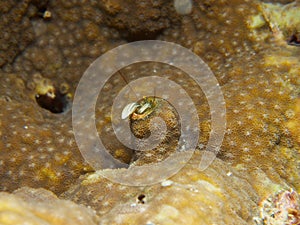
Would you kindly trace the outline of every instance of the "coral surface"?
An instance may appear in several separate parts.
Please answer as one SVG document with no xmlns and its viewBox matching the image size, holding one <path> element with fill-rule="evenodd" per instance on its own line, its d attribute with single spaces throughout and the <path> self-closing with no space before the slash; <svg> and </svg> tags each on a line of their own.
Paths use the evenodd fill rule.
<svg viewBox="0 0 300 225">
<path fill-rule="evenodd" d="M 0 112 L 1 123 L 0 133 L 1 139 L 0 146 L 0 161 L 1 189 L 11 191 L 23 186 L 38 187 L 46 187 L 50 190 L 60 193 L 66 189 L 73 179 L 86 172 L 90 167 L 84 163 L 82 157 L 77 149 L 72 130 L 70 116 L 70 112 L 63 115 L 54 114 L 38 106 L 34 96 L 42 91 L 38 88 L 37 91 L 32 81 L 23 81 L 19 75 L 0 73 L 1 87 L 1 94 L 0 103 L 4 109 Z M 27 88 L 26 82 L 27 82 L 32 89 Z M 34 76 L 39 83 L 39 76 Z"/>
<path fill-rule="evenodd" d="M 112 0 L 99 1 L 87 0 L 57 1 L 53 0 L 43 1 L 27 0 L 19 1 L 1 1 L 0 40 L 0 185 L 2 205 L 21 204 L 22 220 L 29 221 L 38 201 L 31 198 L 21 199 L 17 192 L 13 195 L 8 193 L 25 186 L 48 189 L 61 197 L 93 208 L 104 224 L 180 224 L 184 223 L 193 224 L 265 224 L 269 221 L 274 224 L 273 216 L 266 214 L 267 207 L 264 200 L 270 196 L 271 201 L 292 200 L 298 203 L 291 207 L 291 202 L 284 204 L 285 211 L 299 218 L 299 201 L 296 194 L 285 195 L 282 199 L 280 193 L 300 193 L 300 112 L 299 108 L 300 84 L 300 49 L 297 45 L 299 30 L 299 17 L 295 13 L 299 8 L 299 1 L 276 1 L 282 4 L 289 2 L 287 6 L 246 0 L 194 0 L 191 13 L 187 15 L 178 15 L 172 3 L 160 0 L 140 1 L 136 5 L 134 1 Z M 191 50 L 207 63 L 215 75 L 223 92 L 226 103 L 227 129 L 217 160 L 205 171 L 199 171 L 197 165 L 208 140 L 211 123 L 208 103 L 202 91 L 188 75 L 171 66 L 142 63 L 122 69 L 125 79 L 118 73 L 111 78 L 101 92 L 96 107 L 97 129 L 100 137 L 113 156 L 128 164 L 132 161 L 133 153 L 119 142 L 115 136 L 111 125 L 111 108 L 114 98 L 126 83 L 141 77 L 153 75 L 169 78 L 183 87 L 195 103 L 198 112 L 200 136 L 196 153 L 183 170 L 165 182 L 149 187 L 132 187 L 113 183 L 99 176 L 84 160 L 79 151 L 72 131 L 71 102 L 77 85 L 82 75 L 93 60 L 114 47 L 132 40 L 143 40 L 149 38 L 177 43 Z M 50 215 L 57 215 L 52 210 L 60 199 L 42 204 Z M 56 109 L 56 96 L 63 100 L 62 113 L 52 113 L 49 108 Z M 290 219 L 276 213 L 278 220 L 288 223 Z M 79 207 L 68 201 L 65 207 Z M 40 101 L 41 96 L 49 97 L 47 101 Z M 0 209 L 1 217 L 5 210 Z M 11 206 L 8 211 L 15 212 Z M 170 142 L 172 149 L 175 142 Z M 278 31 L 284 35 L 278 36 Z"/>
<path fill-rule="evenodd" d="M 216 160 L 206 171 L 200 172 L 197 167 L 200 160 L 192 159 L 188 165 L 172 178 L 156 185 L 145 187 L 137 187 L 117 185 L 96 174 L 88 175 L 84 177 L 66 193 L 62 197 L 87 205 L 95 209 L 104 224 L 180 224 L 184 223 L 193 224 L 232 224 L 232 220 L 237 224 L 254 224 L 252 216 L 259 215 L 254 203 L 259 199 L 255 190 L 246 179 L 240 178 L 241 174 L 220 160 Z M 200 154 L 198 151 L 195 158 L 199 158 Z M 211 216 L 211 210 L 215 212 Z M 103 190 L 99 193 L 97 190 Z M 232 202 L 230 199 L 236 199 Z M 240 192 L 241 188 L 244 192 Z"/>
<path fill-rule="evenodd" d="M 300 1 L 295 1 L 287 5 L 278 4 L 274 4 L 268 3 L 262 4 L 262 12 L 265 18 L 277 39 L 283 39 L 288 41 L 292 45 L 299 45 L 299 41 L 300 19 L 299 15 L 300 5 Z"/>
<path fill-rule="evenodd" d="M 0 193 L 0 224 L 5 225 L 9 225 L 13 224 L 17 225 L 26 224 L 39 225 L 43 224 L 52 225 L 71 225 L 75 224 L 82 225 L 96 225 L 98 220 L 93 211 L 83 206 L 78 205 L 70 201 L 58 199 L 52 192 L 42 189 L 21 188 L 17 190 L 12 194 L 6 193 L 4 192 Z"/>
<path fill-rule="evenodd" d="M 0 28 L 1 32 L 0 45 L 0 67 L 7 63 L 12 63 L 17 56 L 34 40 L 34 32 L 33 28 L 30 23 L 29 6 L 28 1 L 24 0 L 20 1 L 1 1 L 0 12 Z"/>
</svg>

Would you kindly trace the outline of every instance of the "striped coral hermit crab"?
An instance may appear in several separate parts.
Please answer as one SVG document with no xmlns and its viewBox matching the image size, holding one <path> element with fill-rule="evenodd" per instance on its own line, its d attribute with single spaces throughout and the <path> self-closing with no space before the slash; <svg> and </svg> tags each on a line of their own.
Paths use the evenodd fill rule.
<svg viewBox="0 0 300 225">
<path fill-rule="evenodd" d="M 154 111 L 157 105 L 157 99 L 153 96 L 149 96 L 151 97 L 144 97 L 140 100 L 136 102 L 130 103 L 124 107 L 123 111 L 122 112 L 121 118 L 124 119 L 128 118 L 131 115 L 132 118 L 136 119 L 140 119 L 145 118 Z"/>
<path fill-rule="evenodd" d="M 130 103 L 124 107 L 121 117 L 125 119 L 129 118 L 130 127 L 131 131 L 136 138 L 135 140 L 135 144 L 137 151 L 135 151 L 131 162 L 137 165 L 142 165 L 162 161 L 175 152 L 180 135 L 180 122 L 178 113 L 175 109 L 167 100 L 158 97 L 150 96 L 148 97 L 144 97 L 140 100 L 136 102 Z M 148 138 L 153 132 L 154 136 L 154 140 L 159 144 L 154 149 L 148 149 L 145 138 Z M 164 130 L 159 123 L 151 122 L 151 120 L 157 117 L 161 118 L 165 123 L 166 132 L 161 132 Z M 150 130 L 152 125 L 152 131 Z"/>
</svg>

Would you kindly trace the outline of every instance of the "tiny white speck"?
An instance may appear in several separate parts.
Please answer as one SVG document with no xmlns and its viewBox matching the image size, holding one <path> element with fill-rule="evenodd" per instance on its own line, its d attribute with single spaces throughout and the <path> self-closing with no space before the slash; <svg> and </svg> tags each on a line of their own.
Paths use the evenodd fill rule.
<svg viewBox="0 0 300 225">
<path fill-rule="evenodd" d="M 279 118 L 275 118 L 274 122 L 276 123 L 280 123 L 280 119 Z"/>
<path fill-rule="evenodd" d="M 244 152 L 249 152 L 251 150 L 249 148 L 245 147 L 243 149 Z"/>
<path fill-rule="evenodd" d="M 260 142 L 256 141 L 254 142 L 255 146 L 260 146 L 261 145 Z"/>
<path fill-rule="evenodd" d="M 205 145 L 203 144 L 199 144 L 198 147 L 199 145 L 199 149 L 204 149 Z"/>
<path fill-rule="evenodd" d="M 174 183 L 172 180 L 166 180 L 162 182 L 161 185 L 161 186 L 165 187 L 170 186 Z"/>
<path fill-rule="evenodd" d="M 274 108 L 276 109 L 280 109 L 280 106 L 279 105 L 275 105 Z"/>
<path fill-rule="evenodd" d="M 103 206 L 109 206 L 110 203 L 107 201 L 106 200 L 103 204 Z"/>
<path fill-rule="evenodd" d="M 55 149 L 51 147 L 47 148 L 48 153 L 49 152 L 51 152 Z"/>
<path fill-rule="evenodd" d="M 155 223 L 151 222 L 147 222 L 146 225 L 155 225 Z"/>
<path fill-rule="evenodd" d="M 63 154 L 66 155 L 70 154 L 70 152 L 68 151 L 64 151 Z"/>
<path fill-rule="evenodd" d="M 29 163 L 29 168 L 34 168 L 35 167 L 35 163 L 31 163 L 30 165 Z"/>
<path fill-rule="evenodd" d="M 22 169 L 19 173 L 20 176 L 23 176 L 25 173 Z"/>
<path fill-rule="evenodd" d="M 195 188 L 189 188 L 190 191 L 197 193 L 199 192 L 199 190 Z"/>
<path fill-rule="evenodd" d="M 246 131 L 245 134 L 246 136 L 250 136 L 251 134 L 251 132 L 250 131 Z"/>
</svg>

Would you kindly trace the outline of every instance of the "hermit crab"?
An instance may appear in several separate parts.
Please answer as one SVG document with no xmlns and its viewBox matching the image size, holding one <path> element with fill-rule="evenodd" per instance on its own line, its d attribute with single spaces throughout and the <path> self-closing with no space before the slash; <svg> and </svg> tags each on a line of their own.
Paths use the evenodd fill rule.
<svg viewBox="0 0 300 225">
<path fill-rule="evenodd" d="M 134 140 L 136 148 L 131 162 L 135 165 L 141 165 L 153 163 L 161 161 L 165 159 L 175 152 L 180 135 L 180 123 L 178 114 L 174 107 L 166 100 L 162 98 L 151 96 L 145 97 L 136 102 L 130 103 L 125 106 L 122 112 L 121 119 L 129 119 L 130 127 L 132 133 L 135 137 Z M 154 149 L 147 149 L 147 142 L 145 139 L 151 135 L 154 135 L 154 140 L 158 143 Z M 158 117 L 164 121 L 163 128 L 161 123 L 152 122 Z"/>
<path fill-rule="evenodd" d="M 122 119 L 126 119 L 127 118 L 131 115 L 135 118 L 144 118 L 146 117 L 154 111 L 157 104 L 157 102 L 156 98 L 151 96 L 152 97 L 145 97 L 139 101 L 137 102 L 130 103 L 124 107 L 123 111 L 122 112 Z"/>
</svg>

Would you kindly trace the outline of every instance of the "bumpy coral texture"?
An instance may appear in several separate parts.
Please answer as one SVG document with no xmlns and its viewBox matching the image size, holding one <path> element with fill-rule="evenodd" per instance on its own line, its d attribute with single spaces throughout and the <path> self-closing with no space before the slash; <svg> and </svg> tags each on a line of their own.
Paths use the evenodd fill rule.
<svg viewBox="0 0 300 225">
<path fill-rule="evenodd" d="M 257 195 L 246 179 L 239 178 L 240 174 L 235 174 L 234 170 L 220 160 L 215 161 L 211 167 L 204 172 L 200 172 L 197 168 L 199 161 L 193 158 L 188 165 L 177 174 L 166 182 L 149 187 L 134 187 L 117 185 L 107 180 L 96 174 L 86 176 L 81 178 L 78 183 L 62 196 L 64 197 L 89 206 L 95 209 L 99 216 L 101 221 L 105 224 L 178 224 L 186 223 L 191 224 L 227 224 L 231 221 L 236 221 L 236 224 L 253 224 L 252 215 L 259 215 L 255 208 L 255 203 L 258 199 Z M 214 210 L 214 216 L 206 216 L 210 214 L 211 210 Z M 238 192 L 240 188 L 244 189 L 243 193 Z M 200 153 L 195 154 L 199 159 Z M 213 179 L 216 175 L 219 179 Z M 236 201 L 230 201 L 233 197 Z M 238 212 L 234 209 L 240 208 Z M 97 190 L 103 190 L 99 193 Z M 228 183 L 232 185 L 225 185 Z"/>
<path fill-rule="evenodd" d="M 21 1 L 1 1 L 0 10 L 0 28 L 1 32 L 0 45 L 0 67 L 7 63 L 12 63 L 17 56 L 34 40 L 33 28 L 30 23 L 28 16 L 28 8 L 29 6 L 28 1 L 25 0 Z"/>
<path fill-rule="evenodd" d="M 152 39 L 156 37 L 157 34 L 161 33 L 161 31 L 174 25 L 180 21 L 178 16 L 174 13 L 175 10 L 172 6 L 172 1 L 165 1 L 161 0 L 151 1 L 139 1 L 137 2 L 132 0 L 121 2 L 123 1 L 118 1 L 114 0 L 110 1 L 105 1 L 99 2 L 99 6 L 107 15 L 103 18 L 108 25 L 113 27 L 121 31 L 121 36 L 130 41 L 137 40 Z M 128 7 L 128 6 L 137 4 L 135 7 Z M 168 16 L 171 14 L 173 16 Z"/>
<path fill-rule="evenodd" d="M 52 192 L 43 189 L 20 188 L 12 194 L 6 193 L 0 193 L 0 222 L 2 225 L 19 224 L 27 224 L 38 225 L 42 224 L 57 225 L 67 225 L 75 224 L 82 225 L 80 224 L 97 225 L 98 218 L 94 215 L 93 211 L 70 201 L 62 200 L 58 199 Z"/>
<path fill-rule="evenodd" d="M 296 191 L 300 192 L 299 103 L 299 47 L 285 45 L 285 39 L 279 45 L 270 29 L 273 21 L 264 21 L 260 7 L 257 3 L 246 0 L 216 0 L 194 1 L 192 13 L 186 16 L 177 15 L 171 5 L 156 1 L 142 1 L 138 4 L 128 1 L 115 0 L 111 1 L 48 1 L 42 6 L 30 0 L 15 4 L 13 0 L 1 5 L 5 20 L 1 20 L 1 35 L 0 114 L 0 189 L 11 192 L 22 186 L 43 187 L 52 190 L 57 194 L 65 192 L 62 197 L 90 206 L 102 217 L 104 224 L 118 223 L 123 224 L 181 224 L 182 220 L 197 224 L 235 224 L 240 224 L 263 223 L 259 213 L 259 202 L 268 196 L 275 195 L 280 190 L 288 190 L 293 186 Z M 112 183 L 94 174 L 83 177 L 67 191 L 80 175 L 92 170 L 84 163 L 73 138 L 70 111 L 55 115 L 39 107 L 35 100 L 36 91 L 34 74 L 40 73 L 43 78 L 48 78 L 57 86 L 64 82 L 68 84 L 72 93 L 84 71 L 95 58 L 112 48 L 134 38 L 138 31 L 151 34 L 151 38 L 175 42 L 189 48 L 198 55 L 209 65 L 219 82 L 225 97 L 227 113 L 227 130 L 217 161 L 206 172 L 199 172 L 195 166 L 200 154 L 172 179 L 171 186 L 159 185 L 143 188 L 135 188 Z M 101 93 L 96 111 L 98 132 L 115 157 L 127 162 L 131 160 L 131 155 L 115 138 L 111 138 L 110 117 L 111 104 L 119 89 L 125 84 L 117 74 Z M 170 77 L 184 87 L 194 100 L 198 100 L 196 104 L 200 120 L 199 150 L 204 150 L 210 131 L 209 108 L 204 96 L 194 82 L 185 76 L 177 75 L 176 69 L 159 67 L 155 75 Z M 135 65 L 125 71 L 129 80 L 151 74 L 151 68 Z M 126 12 L 142 12 L 147 5 L 147 11 L 142 18 L 130 17 Z M 46 9 L 51 13 L 51 18 L 45 19 L 39 14 Z M 258 27 L 250 25 L 257 16 L 263 20 Z M 132 24 L 139 30 L 130 30 Z M 10 22 L 17 25 L 7 26 Z M 158 14 L 159 5 L 162 9 Z"/>
<path fill-rule="evenodd" d="M 261 210 L 257 205 L 260 200 L 260 196 L 267 196 L 271 193 L 274 194 L 279 191 L 289 190 L 289 186 L 282 179 L 278 177 L 278 182 L 274 183 L 261 169 L 249 170 L 242 168 L 234 168 L 223 161 L 218 159 L 214 161 L 210 167 L 203 172 L 199 171 L 198 167 L 202 154 L 197 151 L 191 161 L 177 174 L 171 178 L 156 185 L 145 187 L 134 187 L 118 185 L 107 180 L 96 173 L 82 177 L 72 188 L 60 197 L 74 200 L 74 201 L 94 208 L 104 224 L 184 224 L 182 223 L 194 224 L 263 224 L 263 220 L 260 217 L 259 211 L 265 210 L 264 216 L 271 216 L 271 212 L 263 208 Z M 281 221 L 288 221 L 287 217 Z M 276 204 L 274 200 L 271 204 Z"/>
<path fill-rule="evenodd" d="M 26 89 L 26 84 L 18 75 L 1 73 L 0 77 L 1 83 L 1 96 L 0 101 L 3 108 L 0 114 L 1 122 L 0 136 L 1 136 L 0 166 L 1 180 L 1 189 L 11 191 L 23 186 L 38 187 L 45 187 L 58 193 L 64 191 L 73 180 L 90 168 L 87 164 L 84 164 L 75 142 L 73 135 L 70 118 L 70 114 L 67 114 L 58 116 L 38 107 L 34 97 L 35 89 L 32 90 Z"/>
</svg>

